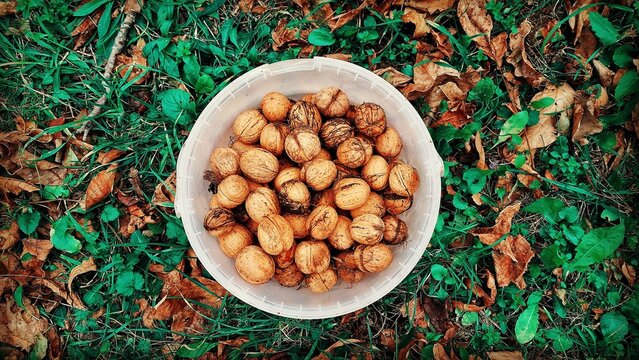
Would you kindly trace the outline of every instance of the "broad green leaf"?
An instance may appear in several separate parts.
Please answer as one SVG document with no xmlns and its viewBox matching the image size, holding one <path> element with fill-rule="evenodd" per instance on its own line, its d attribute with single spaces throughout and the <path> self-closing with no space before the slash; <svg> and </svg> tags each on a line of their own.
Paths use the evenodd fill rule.
<svg viewBox="0 0 639 360">
<path fill-rule="evenodd" d="M 198 79 L 195 85 L 195 89 L 197 93 L 204 94 L 210 93 L 210 92 L 214 90 L 215 86 L 213 80 L 210 75 L 204 74 L 203 73 Z"/>
<path fill-rule="evenodd" d="M 479 314 L 476 312 L 467 312 L 462 315 L 461 322 L 463 326 L 468 326 L 475 325 L 479 320 Z"/>
<path fill-rule="evenodd" d="M 582 270 L 593 264 L 600 262 L 613 254 L 623 241 L 625 233 L 625 226 L 622 224 L 608 228 L 600 228 L 594 229 L 584 236 L 576 249 L 576 253 L 572 262 L 567 265 L 572 270 Z"/>
<path fill-rule="evenodd" d="M 81 242 L 72 235 L 70 226 L 71 224 L 68 218 L 71 215 L 67 215 L 62 217 L 53 223 L 51 227 L 50 234 L 50 240 L 52 244 L 56 249 L 67 252 L 72 253 L 77 253 L 82 247 Z"/>
<path fill-rule="evenodd" d="M 475 194 L 481 191 L 485 185 L 487 181 L 488 176 L 493 172 L 489 170 L 483 170 L 475 168 L 472 168 L 465 171 L 463 175 L 463 180 L 467 182 L 469 192 L 472 194 Z"/>
<path fill-rule="evenodd" d="M 533 307 L 538 305 L 541 300 L 543 295 L 540 291 L 535 291 L 537 292 L 533 292 L 529 297 L 527 301 L 527 306 L 529 307 Z"/>
<path fill-rule="evenodd" d="M 188 118 L 188 115 L 186 113 L 190 100 L 189 94 L 181 89 L 171 89 L 166 91 L 165 91 L 160 95 L 162 107 L 162 111 L 165 115 L 174 120 L 178 120 L 184 117 Z"/>
<path fill-rule="evenodd" d="M 20 308 L 25 309 L 23 298 L 24 289 L 22 285 L 19 285 L 14 292 L 14 298 L 15 302 Z"/>
<path fill-rule="evenodd" d="M 195 85 L 200 76 L 200 72 L 201 68 L 196 56 L 194 55 L 183 58 L 184 63 L 183 68 L 183 72 L 185 76 L 186 81 L 191 85 Z"/>
<path fill-rule="evenodd" d="M 515 327 L 515 332 L 516 338 L 519 343 L 524 344 L 529 342 L 534 339 L 537 332 L 539 323 L 538 306 L 534 305 L 536 306 L 529 307 L 520 314 L 516 322 Z"/>
<path fill-rule="evenodd" d="M 118 209 L 111 205 L 106 205 L 101 213 L 100 217 L 102 221 L 107 222 L 113 221 L 117 219 L 119 219 L 118 218 L 120 214 L 118 210 Z"/>
<path fill-rule="evenodd" d="M 513 115 L 504 123 L 502 127 L 497 141 L 495 146 L 503 142 L 513 135 L 517 135 L 524 129 L 528 122 L 529 116 L 527 111 L 522 111 Z"/>
<path fill-rule="evenodd" d="M 617 66 L 622 67 L 633 67 L 633 56 L 634 48 L 627 44 L 616 48 L 613 57 L 613 61 Z"/>
<path fill-rule="evenodd" d="M 566 206 L 561 200 L 553 198 L 548 197 L 544 197 L 523 208 L 522 211 L 527 212 L 533 213 L 542 214 L 546 220 L 552 223 L 557 223 L 560 219 L 559 214 Z"/>
<path fill-rule="evenodd" d="M 621 35 L 611 22 L 600 14 L 596 12 L 590 12 L 589 15 L 590 24 L 592 29 L 595 34 L 599 39 L 601 43 L 607 46 L 611 45 L 617 42 Z"/>
<path fill-rule="evenodd" d="M 564 352 L 572 348 L 572 347 L 574 343 L 572 339 L 566 335 L 565 334 L 561 334 L 558 338 L 553 341 L 553 349 L 558 352 Z"/>
<path fill-rule="evenodd" d="M 21 231 L 28 235 L 33 233 L 36 229 L 38 225 L 41 218 L 41 214 L 33 209 L 29 209 L 29 211 L 19 214 L 17 218 L 17 222 Z"/>
<path fill-rule="evenodd" d="M 73 15 L 77 17 L 82 17 L 86 16 L 90 14 L 104 4 L 112 0 L 95 0 L 97 1 L 92 1 L 87 3 L 83 5 L 74 12 Z"/>
<path fill-rule="evenodd" d="M 229 34 L 230 31 L 233 26 L 233 20 L 231 19 L 227 19 L 221 24 L 220 29 L 221 43 L 222 47 L 225 47 L 228 42 Z"/>
<path fill-rule="evenodd" d="M 492 99 L 495 94 L 497 87 L 492 78 L 488 77 L 484 77 L 478 81 L 474 88 L 468 93 L 467 99 L 470 101 L 478 101 L 483 103 L 487 103 Z"/>
<path fill-rule="evenodd" d="M 115 292 L 122 295 L 127 296 L 133 295 L 136 290 L 141 290 L 144 284 L 144 277 L 139 273 L 131 271 L 125 271 L 121 272 L 116 281 L 115 286 Z"/>
<path fill-rule="evenodd" d="M 531 102 L 531 106 L 535 109 L 540 110 L 538 109 L 543 109 L 552 105 L 555 101 L 556 100 L 550 97 L 545 97 L 538 100 Z"/>
<path fill-rule="evenodd" d="M 335 43 L 335 38 L 328 28 L 321 27 L 314 30 L 310 32 L 308 36 L 308 40 L 310 44 L 317 46 L 329 46 Z"/>
<path fill-rule="evenodd" d="M 607 343 L 613 343 L 622 341 L 626 336 L 629 329 L 629 325 L 627 320 L 625 316 L 619 313 L 615 312 L 605 313 L 601 318 L 600 323 L 601 330 Z"/>
<path fill-rule="evenodd" d="M 639 87 L 636 85 L 639 81 L 639 73 L 634 69 L 626 72 L 620 80 L 615 89 L 615 94 L 614 96 L 617 101 L 621 101 L 624 97 L 639 92 Z"/>
<path fill-rule="evenodd" d="M 541 251 L 540 256 L 544 265 L 549 268 L 555 268 L 562 265 L 564 261 L 558 254 L 559 248 L 558 244 L 553 244 L 546 247 Z"/>
<path fill-rule="evenodd" d="M 443 266 L 439 264 L 433 264 L 431 268 L 431 274 L 433 278 L 434 279 L 440 281 L 444 279 L 448 274 L 448 270 Z"/>
</svg>

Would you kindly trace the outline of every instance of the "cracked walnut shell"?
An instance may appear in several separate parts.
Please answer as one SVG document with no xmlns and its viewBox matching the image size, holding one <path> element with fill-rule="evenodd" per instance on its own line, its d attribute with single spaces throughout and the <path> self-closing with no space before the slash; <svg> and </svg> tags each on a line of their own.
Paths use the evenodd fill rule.
<svg viewBox="0 0 639 360">
<path fill-rule="evenodd" d="M 277 214 L 270 214 L 265 216 L 258 226 L 257 235 L 258 241 L 260 245 L 265 252 L 271 255 L 278 255 L 292 247 L 294 243 L 293 229 L 287 221 L 281 216 Z"/>
<path fill-rule="evenodd" d="M 312 238 L 319 240 L 327 239 L 333 232 L 337 224 L 338 216 L 336 211 L 334 208 L 327 206 L 317 206 L 310 214 L 307 219 L 306 226 Z"/>
<path fill-rule="evenodd" d="M 353 219 L 350 226 L 350 232 L 353 240 L 361 244 L 368 245 L 372 245 L 380 242 L 383 237 L 384 229 L 384 221 L 378 216 L 371 214 L 364 214 Z"/>
<path fill-rule="evenodd" d="M 306 283 L 310 291 L 314 293 L 321 293 L 326 292 L 333 288 L 336 284 L 338 279 L 335 270 L 329 268 L 323 272 L 311 274 L 306 277 Z"/>
</svg>

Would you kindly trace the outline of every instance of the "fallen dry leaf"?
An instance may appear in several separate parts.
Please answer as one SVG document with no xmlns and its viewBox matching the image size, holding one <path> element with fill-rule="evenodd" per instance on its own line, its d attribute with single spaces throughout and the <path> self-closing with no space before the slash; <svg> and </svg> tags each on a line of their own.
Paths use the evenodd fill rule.
<svg viewBox="0 0 639 360">
<path fill-rule="evenodd" d="M 89 257 L 80 264 L 72 269 L 69 274 L 68 287 L 68 292 L 70 297 L 71 303 L 70 305 L 76 308 L 86 310 L 86 307 L 83 303 L 79 295 L 73 291 L 73 283 L 76 277 L 83 274 L 88 272 L 97 270 L 93 257 Z"/>
<path fill-rule="evenodd" d="M 311 8 L 311 4 L 310 0 L 293 0 L 294 3 L 299 6 L 302 10 L 304 15 L 306 15 L 310 12 Z"/>
<path fill-rule="evenodd" d="M 21 240 L 23 245 L 23 256 L 25 253 L 29 253 L 36 257 L 38 260 L 45 261 L 48 255 L 53 247 L 52 243 L 48 240 L 37 239 L 31 238 L 25 238 Z"/>
<path fill-rule="evenodd" d="M 503 64 L 503 59 L 506 53 L 508 48 L 507 44 L 508 34 L 503 32 L 490 39 L 490 48 L 491 52 L 486 54 L 490 57 L 496 62 L 499 68 L 501 68 Z"/>
<path fill-rule="evenodd" d="M 139 38 L 136 44 L 131 49 L 132 56 L 130 56 L 123 54 L 118 54 L 116 58 L 116 69 L 119 75 L 123 78 L 128 74 L 127 81 L 130 82 L 138 78 L 134 83 L 135 85 L 143 84 L 150 74 L 145 67 L 148 67 L 147 59 L 143 56 L 142 51 L 146 43 L 142 38 Z M 138 77 L 143 74 L 144 76 Z"/>
<path fill-rule="evenodd" d="M 444 113 L 434 122 L 429 125 L 430 127 L 435 128 L 444 125 L 451 125 L 458 129 L 469 123 L 473 122 L 472 116 L 474 109 L 474 105 L 460 101 L 455 101 L 450 104 L 449 109 Z"/>
<path fill-rule="evenodd" d="M 615 73 L 598 60 L 594 59 L 592 63 L 598 75 L 602 85 L 603 85 L 607 88 L 609 88 L 612 84 Z"/>
<path fill-rule="evenodd" d="M 585 6 L 592 4 L 596 2 L 595 0 L 576 0 L 572 5 L 569 10 L 569 18 L 568 22 L 570 27 L 575 31 L 575 36 L 574 41 L 575 45 L 582 35 L 582 29 L 589 24 L 589 13 L 597 10 L 597 7 L 593 7 L 583 10 L 575 16 L 570 16 L 575 12 Z"/>
<path fill-rule="evenodd" d="M 432 14 L 444 11 L 452 8 L 457 0 L 409 0 L 405 2 L 406 6 L 422 11 Z"/>
<path fill-rule="evenodd" d="M 37 187 L 24 181 L 12 178 L 0 177 L 0 192 L 7 193 L 7 192 L 12 193 L 15 195 L 19 195 L 22 191 L 31 192 L 38 191 Z"/>
<path fill-rule="evenodd" d="M 23 298 L 24 309 L 18 306 L 9 294 L 4 297 L 4 302 L 0 303 L 0 324 L 4 325 L 0 327 L 0 338 L 2 342 L 28 352 L 38 341 L 46 340 L 44 334 L 49 325 L 46 319 L 41 317 L 38 308 L 32 305 L 28 298 Z"/>
<path fill-rule="evenodd" d="M 491 245 L 510 232 L 512 224 L 512 220 L 515 215 L 520 209 L 521 204 L 519 202 L 508 206 L 501 211 L 495 221 L 495 225 L 490 227 L 479 227 L 470 231 L 470 234 L 478 237 L 483 244 Z"/>
<path fill-rule="evenodd" d="M 157 222 L 156 215 L 151 209 L 150 205 L 148 204 L 141 206 L 134 204 L 127 207 L 127 210 L 124 216 L 120 218 L 120 222 L 119 231 L 123 236 L 127 237 L 137 230 L 141 230 L 148 224 L 152 224 Z"/>
<path fill-rule="evenodd" d="M 334 350 L 345 345 L 361 343 L 363 341 L 359 339 L 346 339 L 344 340 L 340 340 L 336 342 L 324 350 L 323 349 L 322 353 L 312 358 L 314 360 L 328 360 L 331 358 L 330 356 L 333 350 Z"/>
<path fill-rule="evenodd" d="M 518 351 L 501 351 L 497 352 L 488 352 L 487 354 L 489 359 L 492 360 L 524 360 L 522 353 Z"/>
<path fill-rule="evenodd" d="M 367 2 L 363 1 L 359 6 L 348 11 L 342 13 L 338 15 L 334 15 L 329 19 L 327 23 L 330 29 L 334 31 L 340 28 L 352 20 L 360 14 L 367 6 Z"/>
<path fill-rule="evenodd" d="M 526 239 L 523 236 L 519 235 L 515 237 L 509 236 L 503 241 L 498 244 L 494 247 L 492 256 L 494 261 L 497 283 L 501 288 L 513 283 L 520 289 L 524 289 L 526 285 L 523 276 L 530 261 L 535 255 Z"/>
<path fill-rule="evenodd" d="M 106 165 L 122 157 L 126 152 L 118 149 L 111 149 L 105 152 L 100 152 L 98 153 L 97 162 L 103 165 Z"/>
<path fill-rule="evenodd" d="M 423 308 L 420 302 L 416 299 L 411 299 L 410 301 L 400 308 L 400 312 L 403 317 L 407 317 L 417 326 L 422 328 L 427 327 L 428 323 L 425 319 L 425 313 Z"/>
<path fill-rule="evenodd" d="M 141 7 L 143 6 L 144 2 L 144 0 L 126 0 L 124 7 L 124 9 L 125 13 L 129 12 L 133 12 L 138 13 L 141 11 Z"/>
<path fill-rule="evenodd" d="M 485 150 L 484 150 L 481 138 L 481 134 L 478 130 L 475 135 L 474 143 L 476 151 L 477 151 L 479 158 L 476 165 L 477 168 L 483 170 L 487 170 L 488 168 L 487 164 L 486 163 Z"/>
<path fill-rule="evenodd" d="M 384 346 L 388 348 L 393 350 L 396 348 L 396 344 L 395 337 L 396 337 L 395 332 L 393 329 L 383 329 L 380 334 L 380 343 Z"/>
<path fill-rule="evenodd" d="M 3 2 L 0 2 L 0 16 L 4 16 L 9 15 L 17 13 L 16 12 L 17 1 L 7 1 Z"/>
<path fill-rule="evenodd" d="M 352 55 L 348 54 L 338 53 L 333 53 L 335 54 L 331 54 L 323 55 L 326 57 L 339 60 L 351 62 Z"/>
<path fill-rule="evenodd" d="M 422 37 L 431 32 L 430 26 L 427 25 L 427 15 L 412 9 L 408 7 L 405 11 L 401 18 L 404 23 L 410 23 L 414 24 L 415 28 L 413 32 L 412 38 L 418 38 Z"/>
<path fill-rule="evenodd" d="M 71 36 L 75 38 L 74 43 L 73 49 L 76 50 L 82 47 L 89 39 L 94 34 L 97 29 L 97 25 L 104 11 L 104 7 L 100 7 L 88 16 L 71 32 Z M 107 16 L 111 16 L 108 13 Z M 80 6 L 75 9 L 77 10 Z"/>
<path fill-rule="evenodd" d="M 621 269 L 622 271 L 623 276 L 625 277 L 631 287 L 635 282 L 635 275 L 636 277 L 635 269 L 630 265 L 624 262 Z"/>
<path fill-rule="evenodd" d="M 249 13 L 252 11 L 254 4 L 254 0 L 239 0 L 238 4 L 241 11 L 245 13 Z"/>
<path fill-rule="evenodd" d="M 105 170 L 101 171 L 92 178 L 87 188 L 83 206 L 84 209 L 89 209 L 103 200 L 112 192 L 115 182 L 117 174 L 116 169 L 118 165 L 114 163 Z"/>
<path fill-rule="evenodd" d="M 595 106 L 596 99 L 595 98 L 596 94 L 587 95 L 585 91 L 581 90 L 576 92 L 573 113 L 572 136 L 572 141 L 584 145 L 588 143 L 586 137 L 594 134 L 599 133 L 603 130 L 603 124 L 597 119 L 598 110 Z"/>
<path fill-rule="evenodd" d="M 557 122 L 556 118 L 561 117 L 569 118 L 572 114 L 572 107 L 574 103 L 575 95 L 575 91 L 566 83 L 559 86 L 549 85 L 542 91 L 534 95 L 530 102 L 537 101 L 546 98 L 550 98 L 555 99 L 553 103 L 545 108 L 539 109 L 539 122 L 532 126 L 525 128 L 521 135 L 523 140 L 521 144 L 515 148 L 519 152 L 545 147 L 553 143 L 557 137 L 557 130 L 555 126 Z"/>
<path fill-rule="evenodd" d="M 451 360 L 451 359 L 446 352 L 444 348 L 440 343 L 436 343 L 433 347 L 433 356 L 434 360 Z"/>
<path fill-rule="evenodd" d="M 449 318 L 448 306 L 446 304 L 427 296 L 424 296 L 421 301 L 424 311 L 428 316 L 430 323 L 437 332 L 444 335 L 440 341 L 441 343 L 445 344 L 453 338 L 457 332 L 458 328 Z"/>
<path fill-rule="evenodd" d="M 489 16 L 485 7 L 487 0 L 459 0 L 457 7 L 457 15 L 462 27 L 468 36 L 472 37 L 472 40 L 478 44 L 485 51 L 486 49 L 490 50 L 490 36 L 493 26 L 492 18 Z"/>
<path fill-rule="evenodd" d="M 405 86 L 401 91 L 410 101 L 426 95 L 434 86 L 454 78 L 460 78 L 461 74 L 456 70 L 451 67 L 439 65 L 437 62 L 431 60 L 424 54 L 418 54 L 416 57 L 416 62 L 414 68 L 413 83 Z"/>
<path fill-rule="evenodd" d="M 271 34 L 273 41 L 272 47 L 274 51 L 280 51 L 288 47 L 293 46 L 297 46 L 304 45 L 308 42 L 306 40 L 310 31 L 308 30 L 303 30 L 301 31 L 297 28 L 286 28 L 287 23 L 288 23 L 286 19 L 280 19 L 276 27 Z"/>
<path fill-rule="evenodd" d="M 160 183 L 156 186 L 152 200 L 152 204 L 156 206 L 163 207 L 167 207 L 168 204 L 172 204 L 175 200 L 176 184 L 176 172 L 173 172 L 165 181 Z"/>
<path fill-rule="evenodd" d="M 0 250 L 7 250 L 11 248 L 18 242 L 19 238 L 19 227 L 17 222 L 13 221 L 7 229 L 0 229 Z"/>
<path fill-rule="evenodd" d="M 531 32 L 532 26 L 528 20 L 525 20 L 519 25 L 517 33 L 510 34 L 509 39 L 509 47 L 511 51 L 511 54 L 507 56 L 506 61 L 515 67 L 514 72 L 515 76 L 524 78 L 526 81 L 534 87 L 539 87 L 547 80 L 534 67 L 528 58 L 525 47 L 525 37 Z"/>
<path fill-rule="evenodd" d="M 497 294 L 497 289 L 494 277 L 490 271 L 486 269 L 486 273 L 483 278 L 486 278 L 486 285 L 491 293 L 489 294 L 478 284 L 474 284 L 471 290 L 474 295 L 482 299 L 484 305 L 478 305 L 473 302 L 469 304 L 454 300 L 452 301 L 452 305 L 457 309 L 470 312 L 480 312 L 491 306 L 495 303 Z M 471 288 L 471 283 L 470 279 L 466 279 L 464 282 L 467 288 Z"/>
<path fill-rule="evenodd" d="M 409 83 L 412 79 L 411 77 L 399 71 L 392 67 L 385 67 L 387 68 L 378 69 L 373 72 L 378 75 L 395 87 L 399 87 Z"/>
</svg>

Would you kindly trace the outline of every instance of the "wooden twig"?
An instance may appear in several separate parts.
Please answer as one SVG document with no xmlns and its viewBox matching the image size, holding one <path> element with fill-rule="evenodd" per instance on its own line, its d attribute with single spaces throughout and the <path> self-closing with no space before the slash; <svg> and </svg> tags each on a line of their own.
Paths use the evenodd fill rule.
<svg viewBox="0 0 639 360">
<path fill-rule="evenodd" d="M 124 7 L 125 17 L 116 36 L 102 76 L 103 78 L 102 83 L 105 89 L 104 93 L 98 100 L 90 113 L 88 114 L 87 119 L 77 131 L 77 133 L 83 133 L 82 141 L 86 141 L 91 125 L 92 119 L 100 114 L 103 105 L 106 103 L 107 97 L 111 90 L 108 84 L 108 80 L 112 77 L 117 55 L 122 51 L 127 41 L 129 29 L 133 24 L 144 3 L 144 0 L 127 0 Z"/>
</svg>

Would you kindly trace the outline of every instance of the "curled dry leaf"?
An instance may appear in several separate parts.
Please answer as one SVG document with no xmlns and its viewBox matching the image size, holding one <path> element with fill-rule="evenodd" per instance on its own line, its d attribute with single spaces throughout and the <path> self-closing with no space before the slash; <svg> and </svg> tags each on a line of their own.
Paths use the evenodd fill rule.
<svg viewBox="0 0 639 360">
<path fill-rule="evenodd" d="M 330 356 L 334 350 L 340 347 L 350 344 L 355 344 L 360 343 L 363 341 L 359 339 L 346 339 L 344 340 L 340 340 L 336 342 L 324 350 L 323 349 L 322 353 L 314 357 L 313 356 L 313 360 L 328 360 L 332 358 Z"/>
<path fill-rule="evenodd" d="M 19 226 L 14 220 L 7 229 L 0 229 L 0 250 L 7 250 L 11 248 L 18 242 L 19 238 Z"/>
<path fill-rule="evenodd" d="M 286 28 L 287 23 L 288 23 L 286 19 L 280 19 L 275 29 L 272 31 L 271 36 L 273 40 L 273 43 L 272 47 L 274 51 L 279 51 L 283 50 L 288 47 L 305 45 L 307 42 L 306 40 L 310 31 L 308 30 L 301 30 L 301 31 L 297 28 Z"/>
<path fill-rule="evenodd" d="M 103 200 L 112 192 L 115 182 L 117 174 L 116 169 L 118 165 L 114 163 L 105 170 L 101 171 L 90 181 L 86 191 L 86 195 L 84 201 L 83 209 L 89 209 Z"/>
<path fill-rule="evenodd" d="M 71 36 L 75 38 L 74 43 L 73 49 L 76 50 L 82 47 L 96 31 L 98 22 L 102 16 L 104 11 L 104 7 L 100 7 L 88 16 L 71 32 Z M 110 14 L 105 15 L 110 17 Z M 75 9 L 77 10 L 80 6 Z"/>
<path fill-rule="evenodd" d="M 569 10 L 568 16 L 568 20 L 569 26 L 573 29 L 575 33 L 574 42 L 576 44 L 582 36 L 582 32 L 583 28 L 589 24 L 589 13 L 597 10 L 597 7 L 593 7 L 583 10 L 575 16 L 569 16 L 583 7 L 592 4 L 596 2 L 596 0 L 576 0 L 572 5 Z"/>
<path fill-rule="evenodd" d="M 572 107 L 574 103 L 575 95 L 575 91 L 567 84 L 562 84 L 561 86 L 549 85 L 542 91 L 536 94 L 531 100 L 531 102 L 537 101 L 546 98 L 551 98 L 555 101 L 548 106 L 539 110 L 539 122 L 532 126 L 525 128 L 521 134 L 522 138 L 522 143 L 516 147 L 516 151 L 520 152 L 545 147 L 553 143 L 557 139 L 556 119 L 563 117 L 569 118 L 572 114 Z"/>
<path fill-rule="evenodd" d="M 6 295 L 4 298 L 4 302 L 0 303 L 0 325 L 0 338 L 2 342 L 25 351 L 29 351 L 36 343 L 45 340 L 44 333 L 49 326 L 48 321 L 40 316 L 38 308 L 32 304 L 28 298 L 23 298 L 23 302 L 24 308 L 17 305 L 12 296 Z"/>
<path fill-rule="evenodd" d="M 399 71 L 392 67 L 385 67 L 387 68 L 378 69 L 373 72 L 378 75 L 395 87 L 403 86 L 412 80 L 411 77 Z"/>
<path fill-rule="evenodd" d="M 405 11 L 401 18 L 404 23 L 410 23 L 414 24 L 415 28 L 413 33 L 412 38 L 418 38 L 422 37 L 431 32 L 431 29 L 429 25 L 427 25 L 427 15 L 412 9 L 408 7 Z"/>
<path fill-rule="evenodd" d="M 421 303 L 425 312 L 428 316 L 431 325 L 434 327 L 436 331 L 444 335 L 440 342 L 445 344 L 453 338 L 457 332 L 458 328 L 449 318 L 449 308 L 448 303 L 443 303 L 430 297 L 426 296 L 422 298 Z"/>
<path fill-rule="evenodd" d="M 624 262 L 621 268 L 623 276 L 625 277 L 628 282 L 630 286 L 634 285 L 636 277 L 635 269 L 630 265 L 629 264 Z"/>
<path fill-rule="evenodd" d="M 245 13 L 249 13 L 252 11 L 254 4 L 254 0 L 239 0 L 238 4 L 241 11 Z"/>
<path fill-rule="evenodd" d="M 492 18 L 489 16 L 485 7 L 487 1 L 483 0 L 459 0 L 457 7 L 457 15 L 461 25 L 467 35 L 483 49 L 490 49 L 490 36 L 493 26 Z"/>
<path fill-rule="evenodd" d="M 521 352 L 517 351 L 500 351 L 498 352 L 488 352 L 487 354 L 489 359 L 492 360 L 524 360 L 524 358 Z"/>
<path fill-rule="evenodd" d="M 97 162 L 103 165 L 109 164 L 110 163 L 122 157 L 126 152 L 118 149 L 111 149 L 105 152 L 100 152 L 98 153 Z"/>
<path fill-rule="evenodd" d="M 460 101 L 455 101 L 450 104 L 449 109 L 441 115 L 441 117 L 434 122 L 429 125 L 434 128 L 447 124 L 451 125 L 458 129 L 469 123 L 473 121 L 472 116 L 474 109 L 474 105 Z"/>
<path fill-rule="evenodd" d="M 160 183 L 156 186 L 152 200 L 152 204 L 161 207 L 165 207 L 169 204 L 174 202 L 175 198 L 176 186 L 176 172 L 172 172 L 169 176 L 165 181 Z"/>
<path fill-rule="evenodd" d="M 495 271 L 498 285 L 502 287 L 508 286 L 510 283 L 514 283 L 519 289 L 524 289 L 526 285 L 523 276 L 530 261 L 535 255 L 526 239 L 523 236 L 519 235 L 515 237 L 510 236 L 495 246 L 492 254 L 495 267 Z"/>
<path fill-rule="evenodd" d="M 335 53 L 333 54 L 328 54 L 324 56 L 326 57 L 339 60 L 351 62 L 352 55 L 348 54 L 339 53 Z"/>
<path fill-rule="evenodd" d="M 479 227 L 470 231 L 470 234 L 478 237 L 483 244 L 492 245 L 502 237 L 510 232 L 512 224 L 512 220 L 516 213 L 519 211 L 521 203 L 519 202 L 508 206 L 502 210 L 495 221 L 495 225 L 491 227 Z"/>
<path fill-rule="evenodd" d="M 338 15 L 334 15 L 329 19 L 327 23 L 330 29 L 333 31 L 340 28 L 352 20 L 360 14 L 367 6 L 367 2 L 363 1 L 359 6 L 350 10 L 345 12 Z"/>
<path fill-rule="evenodd" d="M 71 301 L 70 305 L 79 309 L 86 309 L 86 307 L 83 303 L 79 295 L 73 291 L 73 283 L 76 277 L 82 274 L 92 271 L 96 271 L 97 268 L 95 264 L 94 259 L 91 257 L 72 269 L 69 274 L 68 289 L 69 296 Z"/>
<path fill-rule="evenodd" d="M 125 215 L 120 220 L 119 233 L 126 237 L 127 237 L 137 230 L 141 230 L 148 224 L 153 224 L 157 222 L 155 214 L 148 203 L 142 206 L 133 203 L 132 205 L 128 206 Z"/>
<path fill-rule="evenodd" d="M 519 25 L 517 33 L 510 34 L 509 39 L 509 46 L 511 53 L 506 57 L 507 62 L 514 66 L 514 75 L 523 78 L 534 87 L 538 87 L 546 81 L 545 77 L 534 68 L 527 55 L 525 45 L 525 38 L 530 33 L 532 28 L 531 23 L 527 20 L 525 20 Z"/>
<path fill-rule="evenodd" d="M 598 60 L 594 59 L 592 63 L 597 73 L 602 84 L 603 85 L 607 88 L 609 88 L 612 84 L 615 73 Z"/>
<path fill-rule="evenodd" d="M 22 255 L 27 253 L 31 254 L 41 261 L 45 261 L 48 255 L 53 248 L 53 244 L 49 240 L 45 240 L 30 238 L 26 238 L 21 240 L 23 245 L 23 251 Z"/>
<path fill-rule="evenodd" d="M 572 141 L 584 145 L 588 143 L 586 137 L 594 134 L 599 133 L 603 130 L 603 125 L 598 119 L 599 109 L 596 105 L 597 97 L 596 91 L 589 95 L 583 90 L 576 91 L 574 102 L 572 132 Z M 599 96 L 601 97 L 605 95 L 606 99 L 605 89 L 601 88 L 602 92 Z"/>
<path fill-rule="evenodd" d="M 33 185 L 21 180 L 5 177 L 0 177 L 0 192 L 6 193 L 8 192 L 17 195 L 24 191 L 29 192 L 33 192 L 39 189 Z"/>
<path fill-rule="evenodd" d="M 383 329 L 380 334 L 380 343 L 384 346 L 390 349 L 394 350 L 396 346 L 395 336 L 396 338 L 395 331 L 392 329 Z"/>
<path fill-rule="evenodd" d="M 486 161 L 485 150 L 484 150 L 481 138 L 481 134 L 478 130 L 475 135 L 474 144 L 479 158 L 476 165 L 477 168 L 483 170 L 487 170 L 488 168 Z"/>
<path fill-rule="evenodd" d="M 457 0 L 409 0 L 405 2 L 406 6 L 422 11 L 432 14 L 445 11 L 453 7 L 456 1 Z"/>
<path fill-rule="evenodd" d="M 436 343 L 433 347 L 433 356 L 434 360 L 451 360 L 451 359 L 446 352 L 444 348 L 440 343 Z"/>
<path fill-rule="evenodd" d="M 411 299 L 410 301 L 400 308 L 400 312 L 403 317 L 408 317 L 416 325 L 423 328 L 427 326 L 428 322 L 425 319 L 425 313 L 421 303 L 416 299 Z"/>
<path fill-rule="evenodd" d="M 124 78 L 128 74 L 127 81 L 130 82 L 138 78 L 134 84 L 138 85 L 144 83 L 148 77 L 150 73 L 144 68 L 148 66 L 147 59 L 143 56 L 142 51 L 146 43 L 141 37 L 131 49 L 132 56 L 130 56 L 123 54 L 118 54 L 116 58 L 116 68 L 120 76 Z M 138 77 L 143 74 L 145 76 Z"/>
<path fill-rule="evenodd" d="M 458 79 L 462 76 L 459 72 L 451 67 L 440 65 L 423 54 L 417 54 L 414 70 L 413 83 L 405 86 L 401 91 L 410 101 L 427 95 L 434 86 L 453 79 Z"/>
</svg>

